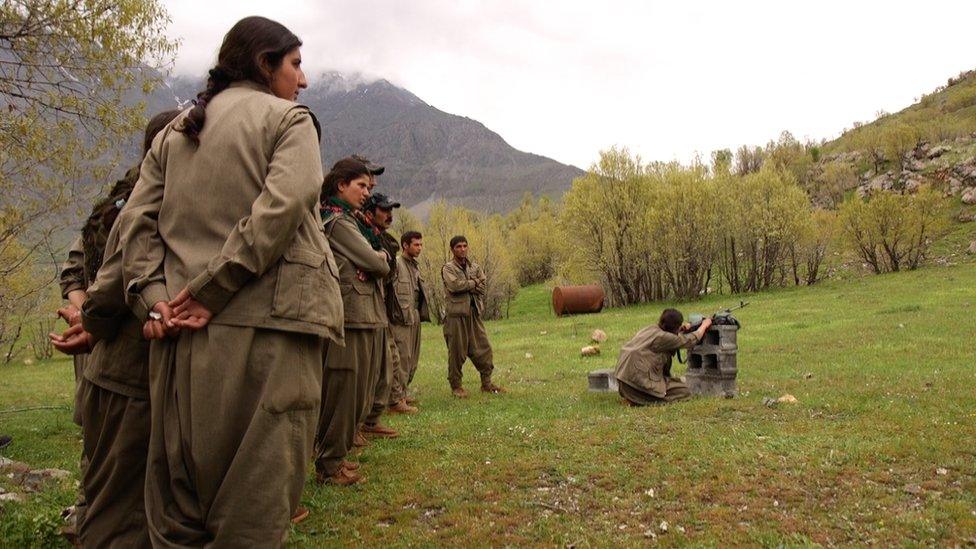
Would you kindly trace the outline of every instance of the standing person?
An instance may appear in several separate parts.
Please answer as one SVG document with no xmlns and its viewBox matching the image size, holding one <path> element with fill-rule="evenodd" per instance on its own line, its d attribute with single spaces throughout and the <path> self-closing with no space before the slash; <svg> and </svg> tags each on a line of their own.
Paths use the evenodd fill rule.
<svg viewBox="0 0 976 549">
<path fill-rule="evenodd" d="M 326 234 L 335 253 L 341 287 L 344 316 L 345 346 L 329 345 L 325 352 L 321 410 L 316 438 L 316 478 L 318 482 L 339 485 L 353 485 L 363 477 L 356 471 L 360 465 L 345 460 L 352 446 L 359 426 L 364 420 L 369 409 L 386 350 L 386 332 L 387 322 L 382 296 L 382 280 L 389 272 L 388 255 L 379 249 L 379 236 L 355 215 L 369 196 L 370 171 L 362 161 L 346 157 L 335 164 L 324 179 L 322 217 Z"/>
<path fill-rule="evenodd" d="M 71 247 L 60 275 L 60 282 L 63 296 L 69 303 L 57 312 L 76 333 L 81 331 L 82 308 L 89 296 L 89 289 L 94 283 L 105 253 L 108 236 L 121 209 L 128 199 L 139 177 L 139 164 L 128 170 L 122 179 L 117 181 L 110 190 L 108 196 L 96 202 L 79 235 Z M 87 448 L 83 446 L 80 470 L 82 481 L 78 499 L 66 519 L 68 523 L 61 532 L 70 540 L 78 536 L 87 508 L 87 500 L 84 487 L 84 479 L 87 474 L 89 459 Z M 89 349 L 85 346 L 72 350 L 76 388 L 75 393 L 74 422 L 84 429 L 83 419 L 86 414 L 85 407 L 84 381 Z M 156 135 L 179 114 L 180 110 L 169 110 L 155 115 L 147 124 L 141 149 L 143 158 Z"/>
<path fill-rule="evenodd" d="M 618 382 L 618 393 L 633 406 L 641 406 L 658 403 L 666 403 L 686 399 L 691 395 L 688 388 L 681 380 L 671 377 L 670 370 L 673 356 L 678 349 L 689 349 L 702 339 L 712 323 L 711 319 L 706 319 L 696 331 L 691 333 L 681 333 L 689 328 L 679 311 L 669 308 L 662 312 L 657 325 L 652 325 L 641 330 L 621 348 L 620 355 L 614 374 Z"/>
<path fill-rule="evenodd" d="M 392 323 L 401 317 L 402 313 L 394 290 L 396 282 L 396 260 L 399 249 L 399 242 L 387 231 L 393 222 L 393 209 L 401 207 L 400 203 L 391 201 L 386 195 L 374 192 L 366 202 L 362 210 L 367 224 L 378 234 L 382 248 L 392 260 L 390 271 L 383 283 L 385 311 L 388 319 L 387 336 L 387 351 L 374 392 L 371 409 L 361 428 L 361 432 L 367 436 L 389 438 L 398 437 L 397 431 L 381 424 L 380 417 L 391 403 L 391 392 L 394 375 L 400 367 L 400 358 L 391 329 Z"/>
<path fill-rule="evenodd" d="M 87 504 L 75 530 L 82 546 L 99 547 L 118 545 L 129 547 L 149 547 L 148 529 L 146 525 L 143 490 L 149 433 L 148 370 L 148 343 L 141 335 L 142 324 L 133 316 L 125 305 L 121 274 L 121 254 L 118 249 L 118 226 L 115 222 L 138 180 L 136 167 L 114 186 L 107 197 L 96 204 L 82 231 L 85 276 L 95 279 L 86 289 L 86 298 L 81 308 L 81 324 L 76 324 L 61 336 L 52 336 L 53 346 L 68 354 L 90 353 L 79 387 L 83 451 L 89 462 L 82 472 L 81 487 Z M 153 116 L 146 128 L 143 151 L 144 156 L 154 137 L 179 114 L 177 109 Z"/>
<path fill-rule="evenodd" d="M 397 272 L 394 290 L 397 304 L 402 310 L 397 320 L 391 319 L 391 328 L 399 356 L 399 367 L 394 376 L 390 399 L 391 403 L 390 410 L 397 413 L 413 413 L 418 409 L 411 406 L 410 397 L 407 391 L 416 371 L 419 361 L 421 342 L 421 322 L 430 321 L 425 284 L 420 272 L 417 260 L 423 248 L 422 233 L 415 231 L 407 231 L 402 236 L 400 241 L 402 252 L 397 259 Z"/>
<path fill-rule="evenodd" d="M 153 142 L 126 212 L 127 228 L 122 235 L 123 269 L 127 298 L 151 343 L 150 356 L 151 429 L 145 489 L 147 519 L 153 546 L 281 546 L 298 505 L 312 451 L 321 393 L 323 338 L 342 341 L 341 301 L 334 261 L 318 219 L 317 206 L 322 177 L 317 124 L 307 108 L 294 102 L 307 83 L 301 68 L 301 41 L 283 25 L 262 17 L 246 17 L 235 24 L 225 36 L 206 86 L 191 108 Z"/>
<path fill-rule="evenodd" d="M 444 324 L 444 335 L 448 350 L 448 378 L 454 397 L 467 398 L 468 394 L 462 385 L 462 365 L 469 357 L 481 376 L 481 391 L 489 393 L 501 393 L 505 391 L 491 381 L 493 369 L 493 352 L 482 319 L 484 308 L 483 298 L 487 280 L 481 267 L 468 259 L 468 241 L 461 235 L 452 237 L 450 244 L 453 259 L 442 267 L 442 277 L 446 292 L 447 314 Z"/>
</svg>

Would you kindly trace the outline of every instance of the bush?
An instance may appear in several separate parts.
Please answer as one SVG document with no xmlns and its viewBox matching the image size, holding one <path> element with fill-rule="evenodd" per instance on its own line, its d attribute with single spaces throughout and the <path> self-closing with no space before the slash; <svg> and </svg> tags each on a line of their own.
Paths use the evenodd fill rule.
<svg viewBox="0 0 976 549">
<path fill-rule="evenodd" d="M 948 223 L 944 203 L 939 195 L 930 189 L 926 188 L 913 195 L 902 195 L 891 193 L 878 193 L 865 200 L 851 198 L 841 206 L 840 217 L 844 235 L 853 252 L 876 273 L 916 269 L 924 260 L 933 242 L 946 233 Z"/>
</svg>

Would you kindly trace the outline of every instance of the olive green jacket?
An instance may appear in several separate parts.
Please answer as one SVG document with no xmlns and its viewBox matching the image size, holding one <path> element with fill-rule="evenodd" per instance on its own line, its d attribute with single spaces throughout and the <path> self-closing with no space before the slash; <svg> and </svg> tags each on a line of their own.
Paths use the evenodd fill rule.
<svg viewBox="0 0 976 549">
<path fill-rule="evenodd" d="M 614 375 L 616 379 L 631 386 L 645 391 L 659 398 L 664 398 L 667 391 L 666 373 L 669 373 L 673 356 L 678 349 L 689 349 L 699 341 L 696 333 L 682 334 L 674 334 L 663 330 L 656 325 L 652 325 L 641 330 L 622 347 Z"/>
<path fill-rule="evenodd" d="M 96 340 L 84 373 L 85 378 L 102 388 L 133 398 L 148 399 L 148 368 L 149 342 L 143 338 L 142 331 L 143 322 L 136 318 L 126 304 L 122 276 L 122 256 L 119 244 L 119 223 L 115 222 L 107 237 L 105 258 L 92 285 L 88 288 L 88 296 L 82 308 L 82 325 Z"/>
<path fill-rule="evenodd" d="M 466 268 L 453 259 L 442 267 L 442 277 L 446 291 L 446 310 L 447 316 L 470 316 L 474 313 L 481 317 L 484 311 L 483 294 L 479 287 L 483 288 L 486 281 L 486 277 L 482 268 L 477 264 L 468 259 Z"/>
<path fill-rule="evenodd" d="M 424 321 L 430 321 L 429 310 L 427 299 L 427 291 L 416 260 L 405 256 L 402 254 L 397 257 L 397 274 L 394 286 L 394 293 L 397 304 L 402 312 L 401 317 L 402 321 L 396 323 L 405 326 L 412 326 Z"/>
<path fill-rule="evenodd" d="M 383 279 L 391 272 L 387 259 L 375 250 L 361 233 L 355 220 L 351 215 L 331 213 L 323 219 L 325 230 L 331 246 L 334 251 L 339 274 L 345 323 L 345 328 L 380 328 L 388 325 L 382 287 Z"/>
<path fill-rule="evenodd" d="M 156 302 L 171 299 L 184 287 L 214 315 L 210 323 L 313 334 L 337 340 L 342 338 L 342 308 L 338 282 L 338 270 L 321 225 L 317 205 L 323 179 L 315 119 L 306 107 L 278 98 L 254 83 L 238 82 L 211 99 L 198 145 L 176 130 L 186 115 L 182 115 L 157 135 L 141 167 L 140 180 L 120 216 L 132 218 L 123 235 L 123 271 L 129 303 L 141 320 Z"/>
</svg>

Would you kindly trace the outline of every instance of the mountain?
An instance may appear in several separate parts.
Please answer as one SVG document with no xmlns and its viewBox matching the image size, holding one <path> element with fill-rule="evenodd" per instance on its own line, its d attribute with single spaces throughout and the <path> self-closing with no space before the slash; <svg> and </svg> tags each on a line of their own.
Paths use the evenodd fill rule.
<svg viewBox="0 0 976 549">
<path fill-rule="evenodd" d="M 444 112 L 428 104 L 414 94 L 383 79 L 371 80 L 335 72 L 327 72 L 312 80 L 312 85 L 301 93 L 300 101 L 315 113 L 323 129 L 321 148 L 326 169 L 340 158 L 353 154 L 360 154 L 387 168 L 380 180 L 383 191 L 422 216 L 431 202 L 442 199 L 478 210 L 497 212 L 515 208 L 527 190 L 535 195 L 560 196 L 583 171 L 542 156 L 516 150 L 499 135 L 473 119 Z M 159 89 L 148 103 L 147 112 L 169 108 L 176 101 L 187 102 L 201 86 L 186 78 L 177 78 Z"/>
</svg>

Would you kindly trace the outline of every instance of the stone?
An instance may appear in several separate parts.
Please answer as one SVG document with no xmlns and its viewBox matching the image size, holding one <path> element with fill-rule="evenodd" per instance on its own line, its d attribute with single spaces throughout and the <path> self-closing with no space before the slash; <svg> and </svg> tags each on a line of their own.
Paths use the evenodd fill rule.
<svg viewBox="0 0 976 549">
<path fill-rule="evenodd" d="M 600 329 L 595 329 L 591 335 L 591 341 L 595 343 L 601 343 L 605 342 L 608 338 L 607 333 Z"/>
<path fill-rule="evenodd" d="M 971 255 L 976 255 L 976 240 L 975 240 L 973 241 L 972 241 L 967 250 L 967 253 Z"/>
<path fill-rule="evenodd" d="M 953 149 L 947 145 L 940 145 L 931 148 L 928 152 L 927 157 L 931 159 L 937 158 L 948 152 L 949 152 Z"/>
<path fill-rule="evenodd" d="M 958 195 L 960 191 L 963 187 L 963 183 L 958 179 L 954 177 L 950 177 L 948 181 L 948 187 L 950 195 Z"/>
<path fill-rule="evenodd" d="M 777 399 L 777 402 L 782 403 L 795 404 L 799 401 L 791 394 L 785 394 Z"/>
<path fill-rule="evenodd" d="M 607 368 L 593 371 L 588 373 L 588 390 L 594 392 L 617 392 L 618 388 L 618 383 L 614 375 L 614 369 Z"/>
<path fill-rule="evenodd" d="M 957 221 L 961 223 L 968 223 L 976 220 L 976 213 L 963 211 L 959 213 L 957 217 Z"/>
<path fill-rule="evenodd" d="M 595 356 L 600 354 L 600 347 L 597 345 L 589 345 L 581 348 L 580 353 L 583 357 Z"/>
<path fill-rule="evenodd" d="M 963 191 L 961 198 L 962 202 L 968 205 L 972 205 L 976 204 L 976 187 L 969 187 Z"/>
<path fill-rule="evenodd" d="M 21 494 L 12 492 L 0 494 L 0 503 L 7 502 L 14 502 L 21 503 L 25 501 L 25 497 Z"/>
<path fill-rule="evenodd" d="M 904 191 L 910 194 L 916 194 L 921 187 L 922 183 L 917 179 L 913 178 L 909 178 L 904 185 Z"/>
</svg>

